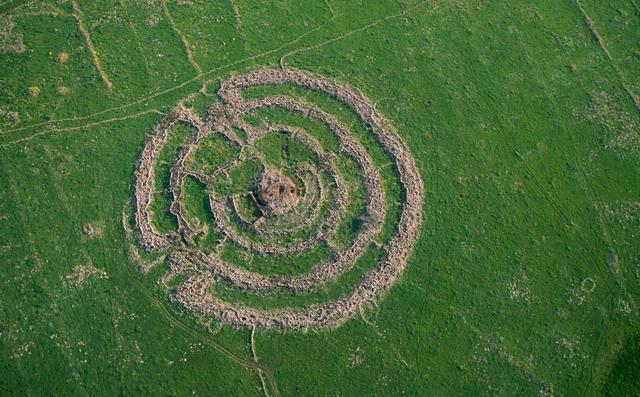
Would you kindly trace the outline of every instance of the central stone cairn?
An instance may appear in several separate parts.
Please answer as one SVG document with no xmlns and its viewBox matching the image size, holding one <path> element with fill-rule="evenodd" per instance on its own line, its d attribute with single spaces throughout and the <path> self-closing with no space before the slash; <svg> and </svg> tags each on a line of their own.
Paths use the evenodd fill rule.
<svg viewBox="0 0 640 397">
<path fill-rule="evenodd" d="M 233 326 L 255 326 L 284 329 L 335 328 L 357 313 L 362 306 L 379 298 L 403 272 L 422 223 L 423 184 L 412 157 L 387 120 L 380 115 L 368 99 L 339 83 L 305 71 L 289 69 L 262 69 L 222 81 L 218 93 L 223 103 L 210 106 L 204 120 L 180 103 L 156 126 L 145 142 L 136 170 L 135 193 L 135 222 L 140 244 L 144 250 L 168 254 L 168 278 L 182 275 L 170 298 L 188 311 Z M 401 188 L 402 206 L 395 233 L 381 242 L 376 238 L 382 234 L 388 204 L 380 170 L 365 147 L 349 132 L 348 128 L 323 110 L 302 100 L 286 96 L 274 96 L 257 99 L 242 99 L 241 90 L 250 87 L 276 85 L 297 86 L 329 95 L 349 107 L 368 129 L 390 160 Z M 258 309 L 226 301 L 214 295 L 210 285 L 222 281 L 230 288 L 260 294 L 286 292 L 291 296 L 320 289 L 352 269 L 372 246 L 381 250 L 380 259 L 360 279 L 350 292 L 332 301 L 300 308 Z M 292 275 L 266 275 L 226 262 L 220 255 L 219 245 L 227 244 L 257 256 L 299 255 L 323 244 L 329 251 L 328 259 L 320 262 L 305 273 Z M 172 131 L 180 124 L 191 127 L 195 133 L 181 145 L 169 174 L 170 211 L 177 223 L 177 233 L 160 233 L 153 224 L 152 199 L 157 190 L 155 167 Z M 197 236 L 206 232 L 206 228 L 195 227 L 184 209 L 184 181 L 188 176 L 205 185 L 214 222 L 211 228 L 223 237 L 217 247 L 199 248 Z M 299 128 L 261 124 L 259 128 L 248 124 L 243 118 L 258 110 L 274 106 L 323 124 L 337 140 L 338 149 L 328 152 L 314 135 Z M 269 134 L 284 135 L 312 154 L 315 161 L 283 167 L 292 179 L 271 165 L 254 144 Z M 335 159 L 339 156 L 347 157 L 357 167 L 364 194 L 364 214 L 358 217 L 356 233 L 345 243 L 337 244 L 333 239 L 342 223 L 352 228 L 351 218 L 345 220 L 349 201 L 355 189 L 345 181 Z M 189 160 L 206 139 L 217 136 L 223 138 L 237 149 L 238 155 L 231 161 L 206 172 L 193 169 Z M 259 162 L 261 171 L 245 193 L 216 193 L 212 187 L 216 179 L 249 159 Z M 256 221 L 241 210 L 252 199 L 261 214 Z M 242 130 L 245 137 L 241 138 L 235 133 L 236 128 Z"/>
<path fill-rule="evenodd" d="M 258 202 L 267 214 L 282 215 L 288 212 L 296 206 L 298 202 L 298 198 L 296 192 L 296 186 L 290 179 L 277 170 L 272 168 L 265 168 L 255 186 L 255 194 Z"/>
</svg>

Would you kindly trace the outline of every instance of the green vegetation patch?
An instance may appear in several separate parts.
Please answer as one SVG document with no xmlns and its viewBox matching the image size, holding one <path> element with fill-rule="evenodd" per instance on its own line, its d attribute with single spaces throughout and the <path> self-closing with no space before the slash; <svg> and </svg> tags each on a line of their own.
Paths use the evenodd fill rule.
<svg viewBox="0 0 640 397">
<path fill-rule="evenodd" d="M 258 177 L 261 170 L 261 165 L 259 161 L 254 159 L 248 159 L 245 161 L 241 162 L 216 178 L 212 187 L 217 197 L 221 197 L 230 196 L 236 194 L 243 194 L 249 192 L 253 183 Z"/>
<path fill-rule="evenodd" d="M 201 141 L 189 160 L 187 164 L 196 170 L 206 175 L 210 175 L 220 167 L 230 163 L 239 154 L 239 150 L 235 147 L 225 137 L 220 134 L 214 134 Z"/>
<path fill-rule="evenodd" d="M 638 361 L 638 328 L 638 257 L 640 174 L 637 98 L 640 92 L 637 2 L 582 0 L 570 2 L 457 1 L 453 2 L 387 1 L 249 2 L 165 1 L 148 2 L 76 0 L 93 46 L 113 86 L 110 92 L 101 80 L 69 1 L 35 2 L 12 0 L 0 2 L 0 22 L 14 25 L 10 40 L 21 37 L 25 51 L 0 53 L 0 395 L 264 395 L 254 358 L 276 380 L 280 395 L 638 395 Z M 167 265 L 161 262 L 143 276 L 128 250 L 131 241 L 121 225 L 122 212 L 131 201 L 135 165 L 146 136 L 175 103 L 196 92 L 188 102 L 201 111 L 216 101 L 216 82 L 232 74 L 281 65 L 307 70 L 342 81 L 363 92 L 394 125 L 415 160 L 426 186 L 423 229 L 403 275 L 381 300 L 333 331 L 280 332 L 223 327 L 171 303 L 160 282 Z M 389 159 L 370 132 L 347 108 L 327 96 L 291 87 L 260 87 L 243 92 L 246 98 L 280 94 L 306 98 L 351 128 L 380 169 L 389 207 L 381 240 L 386 241 L 396 227 L 403 193 Z M 329 288 L 298 296 L 246 294 L 218 282 L 211 291 L 226 300 L 263 308 L 304 307 L 345 295 L 379 257 L 369 254 Z M 279 108 L 258 110 L 247 119 L 259 127 L 261 120 L 300 127 L 316 137 L 327 151 L 339 149 L 339 143 L 323 125 Z M 175 230 L 175 222 L 167 212 L 167 173 L 180 143 L 175 135 L 156 166 L 155 225 L 160 231 Z M 288 262 L 264 262 L 235 252 L 227 256 L 233 265 L 270 274 L 303 272 L 328 255 L 328 251 Z M 257 163 L 247 162 L 216 182 L 220 195 L 245 192 L 258 171 Z M 185 196 L 192 222 L 212 223 L 201 186 L 190 181 Z M 198 161 L 205 168 L 225 154 L 209 146 Z M 220 236 L 209 232 L 196 248 L 213 249 Z M 97 233 L 84 233 L 87 224 Z"/>
<path fill-rule="evenodd" d="M 632 396 L 640 394 L 640 335 L 635 335 L 626 342 L 615 363 L 606 381 L 603 394 L 607 396 Z"/>
</svg>

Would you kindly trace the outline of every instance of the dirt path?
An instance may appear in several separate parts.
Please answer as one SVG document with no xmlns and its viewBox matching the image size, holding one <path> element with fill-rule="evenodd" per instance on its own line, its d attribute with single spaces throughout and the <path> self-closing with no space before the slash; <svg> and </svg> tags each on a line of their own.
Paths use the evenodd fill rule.
<svg viewBox="0 0 640 397">
<path fill-rule="evenodd" d="M 252 360 L 243 358 L 237 355 L 227 348 L 215 341 L 211 338 L 193 329 L 175 316 L 171 312 L 164 303 L 154 296 L 144 284 L 138 280 L 133 268 L 131 266 L 127 267 L 131 277 L 130 278 L 139 288 L 139 290 L 143 293 L 153 306 L 157 308 L 164 317 L 172 324 L 200 341 L 209 345 L 219 352 L 223 354 L 236 363 L 247 368 L 257 371 L 265 377 L 269 385 L 274 396 L 280 397 L 280 395 L 276 380 L 271 369 Z"/>
<path fill-rule="evenodd" d="M 173 92 L 190 84 L 201 81 L 206 77 L 211 75 L 216 72 L 250 61 L 256 60 L 283 50 L 299 42 L 308 36 L 330 25 L 334 18 L 307 31 L 287 42 L 277 47 L 222 65 L 215 67 L 197 75 L 181 83 L 158 92 L 137 99 L 131 102 L 99 111 L 91 114 L 45 121 L 11 129 L 0 131 L 0 135 L 12 132 L 16 132 L 35 128 L 63 123 L 90 119 L 105 114 L 127 109 L 154 99 L 160 96 Z M 301 46 L 300 50 L 305 51 L 321 47 L 350 36 L 355 33 L 361 32 L 388 20 L 403 16 L 423 5 L 427 2 L 423 1 L 409 9 L 396 14 L 389 15 L 381 18 L 333 38 L 311 46 Z M 12 145 L 32 138 L 33 134 L 32 135 L 4 143 L 0 147 Z M 63 129 L 52 128 L 37 133 L 37 137 L 51 132 L 60 131 Z M 87 126 L 74 126 L 73 128 L 79 129 Z M 126 115 L 118 118 L 129 117 L 131 115 Z M 92 125 L 97 122 L 93 122 L 86 125 Z M 292 52 L 298 52 L 295 48 Z"/>
</svg>

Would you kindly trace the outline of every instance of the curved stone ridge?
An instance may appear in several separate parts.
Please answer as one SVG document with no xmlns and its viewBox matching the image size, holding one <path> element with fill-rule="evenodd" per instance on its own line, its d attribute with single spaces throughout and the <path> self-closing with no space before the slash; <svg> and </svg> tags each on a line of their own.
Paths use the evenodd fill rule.
<svg viewBox="0 0 640 397">
<path fill-rule="evenodd" d="M 379 114 L 367 99 L 345 86 L 306 71 L 289 69 L 262 69 L 245 74 L 231 77 L 221 83 L 218 93 L 224 103 L 210 106 L 204 122 L 180 104 L 156 126 L 144 145 L 136 170 L 135 197 L 135 219 L 141 245 L 148 250 L 180 248 L 169 255 L 169 276 L 185 273 L 188 277 L 175 290 L 172 299 L 186 309 L 234 326 L 261 326 L 267 328 L 294 329 L 337 326 L 356 313 L 360 306 L 388 289 L 403 271 L 422 222 L 423 185 L 414 161 L 403 142 L 392 132 L 390 123 Z M 244 88 L 263 85 L 293 85 L 325 93 L 346 104 L 371 130 L 377 142 L 392 159 L 403 190 L 402 209 L 396 232 L 382 248 L 383 255 L 375 267 L 368 271 L 350 293 L 334 301 L 301 309 L 261 310 L 225 302 L 207 291 L 210 284 L 222 279 L 236 288 L 265 293 L 284 289 L 296 294 L 320 287 L 352 268 L 381 231 L 387 209 L 385 195 L 379 171 L 363 146 L 331 115 L 303 101 L 285 96 L 274 96 L 246 101 L 239 94 Z M 230 243 L 262 255 L 296 254 L 309 250 L 324 240 L 333 251 L 330 259 L 316 265 L 305 273 L 292 276 L 272 276 L 260 274 L 228 264 L 214 251 L 206 253 L 196 247 L 194 237 L 200 233 L 183 214 L 183 186 L 185 177 L 191 177 L 208 186 L 217 178 L 250 158 L 256 158 L 262 165 L 262 174 L 243 196 L 252 198 L 262 215 L 253 224 L 239 213 L 237 195 L 219 197 L 210 190 L 209 200 L 216 228 Z M 195 131 L 181 146 L 170 170 L 169 187 L 172 198 L 169 211 L 177 220 L 178 234 L 161 234 L 153 227 L 150 206 L 154 190 L 155 164 L 172 128 L 179 122 L 189 126 Z M 332 160 L 338 153 L 351 158 L 358 167 L 365 193 L 365 214 L 356 235 L 344 249 L 334 248 L 331 239 L 343 217 L 350 190 Z M 317 168 L 310 164 L 298 164 L 293 179 L 271 166 L 253 150 L 253 142 L 270 133 L 285 133 L 303 143 L 317 157 Z M 317 140 L 300 129 L 280 126 L 252 127 L 241 119 L 258 108 L 279 107 L 323 123 L 340 143 L 337 153 L 326 153 Z M 220 166 L 207 175 L 189 167 L 189 160 L 202 141 L 213 134 L 220 134 L 239 149 L 239 155 L 229 163 Z M 314 228 L 307 237 L 283 244 L 277 239 L 289 233 Z M 232 218 L 238 219 L 243 228 L 268 241 L 260 241 L 246 236 L 234 227 Z M 245 131 L 246 139 L 239 138 L 231 127 Z M 326 186 L 319 172 L 330 176 L 331 184 Z M 286 225 L 286 230 L 272 230 L 273 225 Z M 321 206 L 326 201 L 327 213 L 321 216 Z M 309 175 L 314 176 L 317 187 L 309 181 Z M 333 192 L 329 201 L 327 191 L 330 186 Z M 300 176 L 305 170 L 307 177 Z"/>
</svg>

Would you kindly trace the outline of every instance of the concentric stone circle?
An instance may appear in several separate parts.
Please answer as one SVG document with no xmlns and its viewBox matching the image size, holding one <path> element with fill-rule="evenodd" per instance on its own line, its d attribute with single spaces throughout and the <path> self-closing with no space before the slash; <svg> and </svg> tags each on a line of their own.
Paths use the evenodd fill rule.
<svg viewBox="0 0 640 397">
<path fill-rule="evenodd" d="M 295 329 L 336 327 L 355 314 L 361 306 L 385 292 L 402 273 L 422 223 L 423 183 L 414 161 L 405 145 L 393 131 L 391 124 L 379 114 L 369 100 L 342 84 L 303 70 L 289 69 L 261 69 L 222 80 L 218 93 L 223 103 L 210 106 L 204 121 L 191 110 L 179 104 L 158 123 L 146 140 L 137 165 L 135 187 L 135 222 L 141 246 L 147 250 L 169 250 L 169 275 L 185 274 L 187 278 L 176 287 L 171 299 L 189 311 L 235 326 L 260 326 L 266 328 Z M 208 186 L 215 177 L 250 159 L 261 163 L 262 175 L 247 194 L 255 199 L 263 215 L 251 222 L 241 214 L 238 195 L 220 197 L 209 191 L 209 204 L 215 222 L 214 229 L 232 243 L 260 255 L 290 255 L 308 251 L 322 242 L 329 243 L 342 217 L 349 190 L 332 160 L 336 153 L 327 153 L 314 136 L 297 127 L 277 126 L 254 127 L 243 121 L 242 117 L 257 109 L 277 107 L 320 122 L 332 132 L 339 142 L 339 153 L 352 159 L 361 175 L 366 197 L 366 213 L 355 237 L 344 250 L 336 250 L 330 259 L 317 264 L 306 273 L 292 276 L 274 276 L 259 274 L 225 262 L 216 251 L 206 252 L 196 247 L 194 237 L 200 233 L 184 215 L 183 185 L 187 175 Z M 284 96 L 245 100 L 239 95 L 244 88 L 270 85 L 295 86 L 327 94 L 348 106 L 371 131 L 377 143 L 391 158 L 402 189 L 403 204 L 395 233 L 382 247 L 383 256 L 349 293 L 336 300 L 304 308 L 267 310 L 235 305 L 213 295 L 207 288 L 220 279 L 237 289 L 263 293 L 285 290 L 298 294 L 320 287 L 351 269 L 381 231 L 387 207 L 384 189 L 379 171 L 366 149 L 344 126 L 328 113 L 304 101 Z M 155 162 L 177 124 L 189 125 L 195 131 L 180 148 L 170 170 L 169 187 L 172 199 L 168 210 L 177 220 L 178 233 L 160 233 L 153 227 L 151 207 L 155 177 Z M 252 144 L 267 134 L 285 134 L 303 143 L 317 159 L 317 166 L 301 164 L 287 176 L 283 171 L 274 169 L 252 149 Z M 189 167 L 187 161 L 206 138 L 216 135 L 223 137 L 238 150 L 238 156 L 207 174 Z M 310 227 L 314 228 L 306 237 L 285 242 L 278 240 L 279 236 Z M 272 238 L 266 242 L 247 237 L 244 232 Z M 241 232 L 231 225 L 231 217 L 246 230 Z M 328 193 L 323 179 L 330 179 L 332 193 Z M 241 129 L 247 137 L 241 138 L 235 133 Z M 329 210 L 322 214 L 323 205 Z"/>
</svg>

